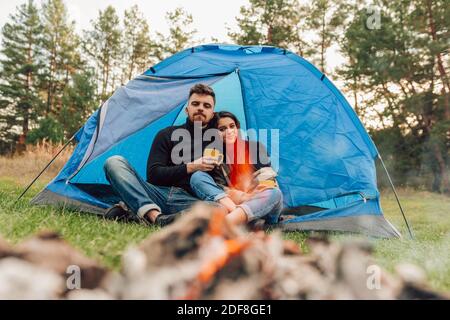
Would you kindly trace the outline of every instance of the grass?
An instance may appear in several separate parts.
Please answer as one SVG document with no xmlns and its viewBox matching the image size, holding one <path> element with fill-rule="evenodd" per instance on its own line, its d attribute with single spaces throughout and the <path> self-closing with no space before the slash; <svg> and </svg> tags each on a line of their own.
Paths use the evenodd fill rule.
<svg viewBox="0 0 450 320">
<path fill-rule="evenodd" d="M 79 249 L 87 255 L 94 258 L 109 267 L 118 269 L 120 265 L 121 255 L 128 246 L 139 243 L 155 230 L 138 224 L 126 224 L 103 220 L 94 215 L 76 212 L 68 209 L 62 209 L 46 206 L 30 206 L 28 202 L 33 194 L 39 191 L 43 184 L 33 187 L 23 199 L 14 206 L 14 202 L 23 187 L 10 179 L 0 179 L 0 235 L 10 242 L 17 243 L 41 230 L 51 230 L 59 232 L 70 244 Z"/>
<path fill-rule="evenodd" d="M 410 262 L 421 266 L 426 272 L 429 280 L 432 287 L 450 292 L 450 198 L 442 195 L 425 192 L 404 191 L 400 193 L 400 198 L 406 212 L 407 217 L 412 227 L 415 240 L 410 240 L 407 234 L 407 230 L 404 223 L 393 195 L 389 194 L 382 197 L 382 206 L 385 212 L 386 217 L 395 225 L 400 227 L 400 231 L 404 235 L 404 239 L 398 240 L 377 240 L 375 243 L 375 249 L 376 257 L 380 264 L 392 271 L 396 264 L 403 262 Z"/>
<path fill-rule="evenodd" d="M 122 254 L 127 247 L 140 242 L 157 229 L 137 224 L 125 224 L 102 220 L 96 216 L 58 208 L 29 206 L 28 201 L 41 190 L 54 172 L 50 173 L 29 190 L 28 194 L 14 206 L 14 201 L 32 177 L 31 173 L 37 172 L 42 165 L 36 165 L 26 156 L 12 159 L 0 158 L 0 235 L 12 243 L 17 243 L 41 230 L 53 230 L 59 232 L 72 245 L 110 268 L 119 269 Z M 400 231 L 404 235 L 403 239 L 368 239 L 374 246 L 376 263 L 392 272 L 397 264 L 406 262 L 418 265 L 424 269 L 432 288 L 444 291 L 450 291 L 450 198 L 439 194 L 409 190 L 401 190 L 399 195 L 415 236 L 415 240 L 410 240 L 395 199 L 391 192 L 382 193 L 382 206 L 386 216 Z M 284 237 L 295 241 L 303 247 L 307 232 L 286 233 Z M 359 235 L 330 234 L 337 241 L 365 238 Z M 59 162 L 53 170 L 58 171 Z M 23 167 L 29 168 L 25 170 L 19 170 Z"/>
</svg>

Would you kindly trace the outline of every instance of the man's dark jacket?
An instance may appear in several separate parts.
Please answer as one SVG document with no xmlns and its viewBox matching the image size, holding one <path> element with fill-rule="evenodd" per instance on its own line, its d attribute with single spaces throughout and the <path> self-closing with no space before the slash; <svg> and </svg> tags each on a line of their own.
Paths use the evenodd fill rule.
<svg viewBox="0 0 450 320">
<path fill-rule="evenodd" d="M 202 137 L 205 131 L 214 127 L 213 120 L 204 128 L 197 127 L 196 129 L 199 134 L 194 138 L 194 123 L 188 119 L 184 125 L 168 127 L 159 131 L 154 140 L 151 148 L 147 163 L 147 181 L 153 185 L 162 186 L 171 186 L 180 187 L 191 193 L 190 182 L 191 174 L 187 174 L 187 163 L 191 162 L 203 156 L 203 151 L 212 141 L 203 141 Z M 183 139 L 176 141 L 172 141 L 172 135 L 176 129 L 184 129 L 188 131 L 190 135 L 190 141 Z M 181 164 L 172 162 L 172 149 L 177 146 L 177 149 L 191 150 L 189 154 L 178 154 L 183 159 Z M 193 153 L 197 150 L 197 154 Z M 181 143 L 182 145 L 177 145 Z"/>
</svg>

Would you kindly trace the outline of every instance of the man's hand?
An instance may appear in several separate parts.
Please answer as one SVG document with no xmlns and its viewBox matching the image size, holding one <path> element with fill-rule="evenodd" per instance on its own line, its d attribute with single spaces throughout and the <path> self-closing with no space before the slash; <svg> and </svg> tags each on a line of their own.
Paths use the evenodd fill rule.
<svg viewBox="0 0 450 320">
<path fill-rule="evenodd" d="M 214 159 L 209 157 L 203 157 L 187 164 L 187 173 L 189 174 L 193 173 L 197 171 L 202 171 L 206 172 L 211 171 L 214 169 L 216 163 Z"/>
</svg>

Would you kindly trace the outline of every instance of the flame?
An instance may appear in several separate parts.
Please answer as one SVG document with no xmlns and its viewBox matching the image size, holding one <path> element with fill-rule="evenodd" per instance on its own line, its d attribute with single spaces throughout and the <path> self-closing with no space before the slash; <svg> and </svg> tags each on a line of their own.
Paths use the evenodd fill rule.
<svg viewBox="0 0 450 320">
<path fill-rule="evenodd" d="M 220 270 L 230 262 L 234 257 L 238 256 L 250 245 L 250 241 L 246 238 L 224 239 L 224 231 L 227 229 L 226 214 L 221 211 L 215 211 L 208 226 L 208 234 L 207 232 L 208 241 L 219 238 L 223 243 L 223 251 L 218 254 L 217 253 L 211 258 L 204 262 L 199 271 L 194 282 L 186 295 L 183 299 L 194 299 L 200 296 L 202 287 L 208 284 Z"/>
<path fill-rule="evenodd" d="M 200 273 L 198 274 L 197 278 L 201 283 L 205 284 L 209 282 L 219 270 L 221 270 L 233 257 L 237 256 L 246 248 L 248 243 L 237 239 L 230 240 L 225 240 L 225 252 L 221 255 L 211 260 L 206 262 L 201 269 Z"/>
<path fill-rule="evenodd" d="M 222 211 L 218 210 L 215 210 L 212 216 L 208 226 L 208 235 L 211 236 L 222 236 L 223 234 L 223 230 L 226 224 L 226 213 Z"/>
<path fill-rule="evenodd" d="M 240 254 L 248 245 L 249 241 L 245 239 L 236 238 L 232 239 L 224 240 L 224 250 L 221 254 L 206 262 L 201 269 L 197 277 L 200 282 L 205 284 L 211 280 L 218 271 L 222 268 L 234 257 Z M 212 216 L 211 220 L 209 224 L 208 235 L 210 237 L 219 237 L 223 238 L 226 227 L 227 229 L 226 214 L 220 211 L 215 211 Z"/>
</svg>

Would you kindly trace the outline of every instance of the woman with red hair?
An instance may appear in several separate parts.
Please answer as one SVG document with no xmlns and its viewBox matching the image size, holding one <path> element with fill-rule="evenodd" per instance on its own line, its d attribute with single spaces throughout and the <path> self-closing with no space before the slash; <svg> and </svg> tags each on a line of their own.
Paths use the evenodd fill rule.
<svg viewBox="0 0 450 320">
<path fill-rule="evenodd" d="M 271 167 L 269 158 L 263 145 L 257 142 L 244 140 L 239 136 L 240 123 L 236 116 L 229 112 L 217 112 L 216 117 L 218 130 L 223 143 L 224 155 L 214 170 L 207 172 L 197 171 L 191 177 L 190 184 L 193 191 L 201 200 L 218 202 L 228 210 L 227 220 L 234 224 L 243 224 L 262 218 L 269 224 L 277 223 L 282 207 L 282 196 L 275 179 L 276 174 Z"/>
</svg>

